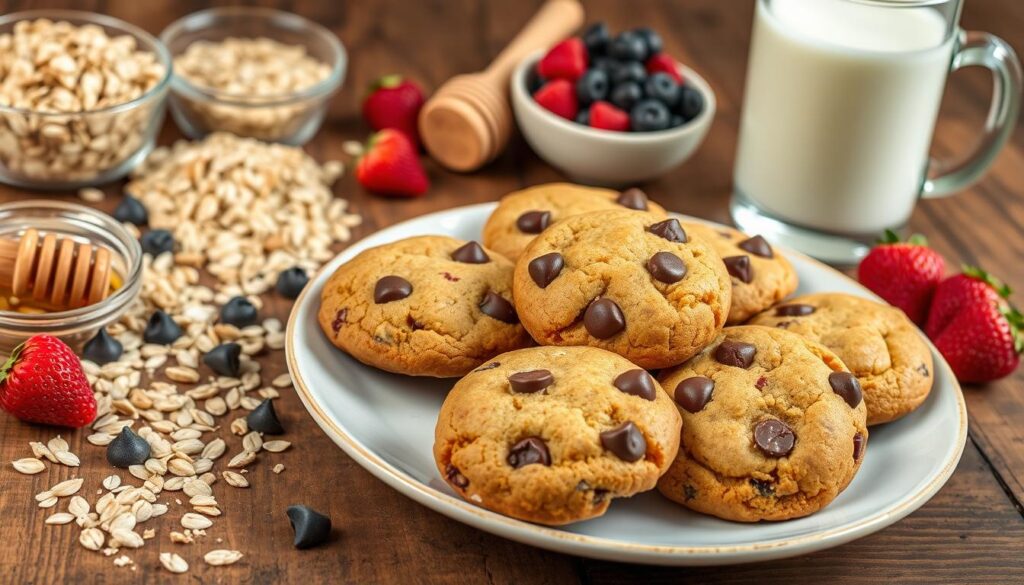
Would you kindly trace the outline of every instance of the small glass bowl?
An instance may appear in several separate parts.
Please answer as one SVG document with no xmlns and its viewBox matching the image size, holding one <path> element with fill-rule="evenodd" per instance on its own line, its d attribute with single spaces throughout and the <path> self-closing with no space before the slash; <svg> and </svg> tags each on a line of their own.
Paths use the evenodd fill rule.
<svg viewBox="0 0 1024 585">
<path fill-rule="evenodd" d="M 143 271 L 143 254 L 138 241 L 124 226 L 108 215 L 82 205 L 51 200 L 29 200 L 0 205 L 0 238 L 17 239 L 29 228 L 108 248 L 111 252 L 113 271 L 120 283 L 119 288 L 101 302 L 71 310 L 41 313 L 25 313 L 9 310 L 0 310 L 0 353 L 7 355 L 19 344 L 34 335 L 44 333 L 59 337 L 77 351 L 102 328 L 116 321 L 139 296 Z"/>
<path fill-rule="evenodd" d="M 301 91 L 267 96 L 240 95 L 197 85 L 177 74 L 173 77 L 170 104 L 173 118 L 184 133 L 192 138 L 200 138 L 212 132 L 225 131 L 241 136 L 291 145 L 304 145 L 318 130 L 325 116 L 329 98 L 342 86 L 347 64 L 347 55 L 339 40 L 332 32 L 320 25 L 294 14 L 271 9 L 248 7 L 225 7 L 198 11 L 175 21 L 161 33 L 160 38 L 174 57 L 182 54 L 191 43 L 198 41 L 221 41 L 230 37 L 258 38 L 263 37 L 285 44 L 302 46 L 310 56 L 330 66 L 330 74 L 318 83 Z"/>
<path fill-rule="evenodd" d="M 62 190 L 109 183 L 125 176 L 152 151 L 164 116 L 166 96 L 171 77 L 171 56 L 158 40 L 143 30 L 116 18 L 88 12 L 68 10 L 32 10 L 0 16 L 0 34 L 9 34 L 20 21 L 46 19 L 56 22 L 65 21 L 76 26 L 90 25 L 99 26 L 111 37 L 131 36 L 139 49 L 155 54 L 165 70 L 164 77 L 150 90 L 131 101 L 99 109 L 69 113 L 41 112 L 23 108 L 0 106 L 0 182 L 31 189 Z"/>
</svg>

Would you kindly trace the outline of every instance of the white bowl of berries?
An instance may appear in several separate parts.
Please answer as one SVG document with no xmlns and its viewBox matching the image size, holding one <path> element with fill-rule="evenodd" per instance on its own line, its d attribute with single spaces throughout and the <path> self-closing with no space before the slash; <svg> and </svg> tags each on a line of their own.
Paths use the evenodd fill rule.
<svg viewBox="0 0 1024 585">
<path fill-rule="evenodd" d="M 520 130 L 536 154 L 580 183 L 614 186 L 633 184 L 661 176 L 690 157 L 703 141 L 714 117 L 716 102 L 711 88 L 702 77 L 663 52 L 661 38 L 648 27 L 611 36 L 603 22 L 590 26 L 581 37 L 568 38 L 546 51 L 538 51 L 520 62 L 511 79 L 512 106 Z"/>
</svg>

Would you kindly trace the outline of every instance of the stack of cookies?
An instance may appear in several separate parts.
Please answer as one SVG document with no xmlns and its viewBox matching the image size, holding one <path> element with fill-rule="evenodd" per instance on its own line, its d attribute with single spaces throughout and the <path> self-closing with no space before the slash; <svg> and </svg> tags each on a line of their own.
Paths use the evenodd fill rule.
<svg viewBox="0 0 1024 585">
<path fill-rule="evenodd" d="M 850 483 L 864 458 L 870 425 L 898 419 L 921 404 L 932 385 L 931 351 L 901 311 L 856 296 L 815 294 L 784 301 L 799 285 L 792 265 L 761 238 L 730 229 L 678 221 L 636 189 L 619 192 L 558 183 L 534 187 L 505 196 L 485 225 L 481 244 L 439 236 L 414 237 L 365 251 L 337 269 L 323 289 L 318 321 L 332 343 L 367 365 L 410 376 L 459 377 L 439 413 L 433 450 L 439 472 L 457 493 L 481 506 L 523 520 L 558 526 L 602 515 L 613 500 L 657 488 L 666 497 L 693 510 L 735 521 L 783 520 L 808 515 L 827 505 Z"/>
</svg>

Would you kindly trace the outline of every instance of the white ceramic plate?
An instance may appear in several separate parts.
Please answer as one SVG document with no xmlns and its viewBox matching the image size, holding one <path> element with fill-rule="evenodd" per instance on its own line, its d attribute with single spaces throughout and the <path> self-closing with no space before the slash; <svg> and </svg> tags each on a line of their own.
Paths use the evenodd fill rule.
<svg viewBox="0 0 1024 585">
<path fill-rule="evenodd" d="M 925 403 L 914 413 L 896 422 L 872 429 L 863 467 L 848 488 L 832 504 L 810 517 L 778 523 L 740 524 L 693 513 L 661 497 L 656 491 L 614 501 L 606 516 L 562 528 L 550 528 L 515 520 L 483 509 L 461 499 L 439 477 L 432 458 L 433 429 L 439 407 L 454 381 L 404 377 L 364 366 L 331 345 L 321 331 L 316 318 L 322 286 L 337 267 L 364 249 L 414 235 L 442 234 L 464 239 L 479 239 L 481 227 L 495 204 L 480 204 L 427 215 L 387 228 L 349 247 L 321 270 L 297 301 L 287 326 L 287 362 L 299 395 L 318 424 L 353 459 L 388 485 L 418 502 L 456 520 L 509 539 L 565 553 L 610 560 L 667 565 L 701 565 L 738 563 L 792 556 L 840 545 L 888 526 L 917 509 L 939 490 L 956 468 L 966 440 L 967 416 L 961 391 L 947 364 L 934 350 L 936 385 Z M 785 252 L 796 268 L 801 282 L 799 293 L 838 291 L 867 296 L 872 294 L 839 272 L 797 253 Z"/>
</svg>

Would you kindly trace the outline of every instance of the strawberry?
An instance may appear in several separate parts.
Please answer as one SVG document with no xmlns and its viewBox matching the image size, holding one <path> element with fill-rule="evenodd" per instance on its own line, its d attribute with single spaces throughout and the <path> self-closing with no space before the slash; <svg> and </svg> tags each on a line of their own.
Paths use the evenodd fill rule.
<svg viewBox="0 0 1024 585">
<path fill-rule="evenodd" d="M 0 407 L 20 420 L 37 423 L 71 427 L 80 427 L 91 423 L 96 417 L 97 404 L 78 357 L 63 341 L 48 335 L 35 335 L 16 347 L 8 360 L 0 369 Z"/>
<path fill-rule="evenodd" d="M 668 74 L 673 77 L 678 84 L 683 84 L 683 78 L 679 70 L 677 62 L 671 57 L 664 53 L 658 53 L 647 60 L 645 64 L 645 68 L 649 75 L 659 72 L 663 72 Z"/>
<path fill-rule="evenodd" d="M 872 249 L 859 265 L 858 276 L 861 283 L 891 304 L 903 310 L 914 323 L 923 326 L 928 316 L 928 312 L 934 290 L 943 277 L 945 270 L 945 261 L 939 253 L 928 247 L 925 238 L 919 235 L 912 236 L 907 242 L 900 242 L 898 235 L 888 229 L 878 245 Z"/>
<path fill-rule="evenodd" d="M 560 42 L 550 49 L 537 65 L 537 70 L 541 77 L 548 79 L 563 79 L 574 82 L 586 71 L 588 64 L 588 59 L 585 45 L 579 37 L 573 37 Z"/>
<path fill-rule="evenodd" d="M 533 95 L 538 104 L 557 115 L 570 120 L 574 120 L 578 111 L 578 100 L 574 84 L 564 79 L 557 79 L 547 83 Z"/>
<path fill-rule="evenodd" d="M 630 121 L 629 114 L 607 102 L 603 101 L 597 101 L 590 107 L 590 127 L 612 131 L 628 131 L 630 127 Z"/>
<path fill-rule="evenodd" d="M 419 112 L 424 102 L 423 92 L 417 84 L 398 75 L 389 75 L 381 78 L 371 85 L 369 93 L 363 103 L 362 110 L 365 121 L 375 130 L 394 128 L 406 134 L 412 144 L 418 148 L 419 143 L 418 124 Z"/>
<path fill-rule="evenodd" d="M 356 165 L 356 176 L 359 183 L 368 190 L 377 194 L 407 197 L 422 195 L 429 187 L 429 181 L 424 170 L 419 161 L 418 154 L 405 134 L 395 129 L 385 129 L 372 135 Z"/>
<path fill-rule="evenodd" d="M 964 273 L 950 277 L 939 284 L 935 291 L 925 331 L 950 365 L 958 379 L 964 382 L 985 382 L 1001 378 L 1013 372 L 1019 364 L 1021 353 L 1024 349 L 1024 316 L 1006 301 L 1011 291 L 1008 286 L 978 268 L 965 266 Z"/>
</svg>

